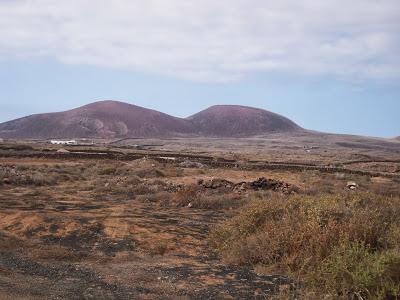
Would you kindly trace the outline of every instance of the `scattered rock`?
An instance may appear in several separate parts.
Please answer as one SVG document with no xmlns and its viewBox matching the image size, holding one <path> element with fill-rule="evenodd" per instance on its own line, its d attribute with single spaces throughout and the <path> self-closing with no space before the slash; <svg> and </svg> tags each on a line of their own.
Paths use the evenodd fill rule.
<svg viewBox="0 0 400 300">
<path fill-rule="evenodd" d="M 336 173 L 335 175 L 336 179 L 342 179 L 340 180 L 345 179 L 346 175 L 347 174 L 341 173 Z"/>
<path fill-rule="evenodd" d="M 256 190 L 273 189 L 278 185 L 279 185 L 280 182 L 275 180 L 263 178 L 260 178 L 255 181 L 249 183 L 249 184 L 252 188 Z"/>
<path fill-rule="evenodd" d="M 187 168 L 203 168 L 205 167 L 202 163 L 190 161 L 191 160 L 186 160 L 179 164 L 180 167 Z"/>
<path fill-rule="evenodd" d="M 178 192 L 184 190 L 185 186 L 186 185 L 180 184 L 176 184 L 168 182 L 164 187 L 164 191 L 169 192 Z"/>
<path fill-rule="evenodd" d="M 161 166 L 161 164 L 155 160 L 147 158 L 148 157 L 142 157 L 144 158 L 137 159 L 133 161 L 132 160 L 129 164 L 130 167 L 140 169 L 149 169 L 160 168 Z"/>
<path fill-rule="evenodd" d="M 260 178 L 255 181 L 249 183 L 251 189 L 256 190 L 270 190 L 285 193 L 283 194 L 287 194 L 294 193 L 297 189 L 297 188 L 287 183 L 278 180 L 270 179 L 268 179 L 263 177 L 261 178 Z"/>
<path fill-rule="evenodd" d="M 69 153 L 71 152 L 63 148 L 59 149 L 58 148 L 57 153 Z"/>
<path fill-rule="evenodd" d="M 356 182 L 352 182 L 351 181 L 347 182 L 347 185 L 346 185 L 348 189 L 353 190 L 357 189 L 358 188 L 358 184 Z"/>
<path fill-rule="evenodd" d="M 207 181 L 203 181 L 199 184 L 205 188 L 215 189 L 220 188 L 230 188 L 235 185 L 234 184 L 234 183 L 224 179 L 212 179 Z"/>
<path fill-rule="evenodd" d="M 243 183 L 239 185 L 239 189 L 242 190 L 246 190 L 246 183 Z"/>
<path fill-rule="evenodd" d="M 212 189 L 224 188 L 233 190 L 239 193 L 243 192 L 247 190 L 270 190 L 284 193 L 285 194 L 289 194 L 295 192 L 297 188 L 287 183 L 272 179 L 268 179 L 263 177 L 251 182 L 244 182 L 234 183 L 224 179 L 213 179 L 205 181 L 201 179 L 198 181 L 198 185 L 203 186 L 201 187 Z"/>
</svg>

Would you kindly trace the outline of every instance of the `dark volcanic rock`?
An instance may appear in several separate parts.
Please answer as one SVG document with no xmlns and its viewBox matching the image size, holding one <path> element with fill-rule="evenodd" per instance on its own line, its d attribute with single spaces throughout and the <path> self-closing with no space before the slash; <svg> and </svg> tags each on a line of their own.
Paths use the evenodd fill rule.
<svg viewBox="0 0 400 300">
<path fill-rule="evenodd" d="M 236 190 L 234 191 L 256 190 L 254 191 L 261 190 L 270 190 L 283 193 L 285 194 L 289 194 L 298 190 L 298 188 L 290 184 L 278 180 L 268 179 L 263 177 L 251 182 L 246 182 L 234 183 L 230 181 L 223 179 L 214 179 L 203 181 L 205 180 L 199 180 L 198 184 L 204 188 L 211 189 L 218 189 L 222 188 Z"/>
</svg>

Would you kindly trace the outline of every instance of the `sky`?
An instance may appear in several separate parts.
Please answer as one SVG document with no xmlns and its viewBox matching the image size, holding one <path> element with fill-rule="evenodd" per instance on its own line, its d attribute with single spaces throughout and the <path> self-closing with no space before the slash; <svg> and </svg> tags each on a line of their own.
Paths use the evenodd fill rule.
<svg viewBox="0 0 400 300">
<path fill-rule="evenodd" d="M 400 136 L 400 4 L 399 0 L 323 0 L 283 0 L 279 1 L 259 0 L 185 0 L 68 0 L 0 0 L 0 122 L 35 113 L 66 110 L 98 100 L 110 99 L 123 101 L 161 111 L 175 116 L 186 117 L 214 104 L 238 104 L 263 108 L 287 116 L 305 128 L 328 132 L 390 137 Z"/>
</svg>

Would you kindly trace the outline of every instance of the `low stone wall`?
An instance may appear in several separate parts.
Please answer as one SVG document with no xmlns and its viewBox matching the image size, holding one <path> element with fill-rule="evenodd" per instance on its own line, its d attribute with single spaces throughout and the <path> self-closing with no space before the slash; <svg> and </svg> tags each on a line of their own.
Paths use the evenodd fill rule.
<svg viewBox="0 0 400 300">
<path fill-rule="evenodd" d="M 340 167 L 309 165 L 302 163 L 298 164 L 294 163 L 260 162 L 255 163 L 249 162 L 237 162 L 237 161 L 200 155 L 190 155 L 179 153 L 131 153 L 127 154 L 112 152 L 103 152 L 99 153 L 93 152 L 70 152 L 66 153 L 54 152 L 20 151 L 21 152 L 0 151 L 0 157 L 39 158 L 62 159 L 96 159 L 100 160 L 104 159 L 124 161 L 129 161 L 147 157 L 163 163 L 181 163 L 186 160 L 191 160 L 212 168 L 227 168 L 245 170 L 273 170 L 294 171 L 298 172 L 305 171 L 319 171 L 323 173 L 340 173 L 360 175 L 375 177 L 400 178 L 400 174 L 396 174 L 358 170 L 354 170 Z"/>
</svg>

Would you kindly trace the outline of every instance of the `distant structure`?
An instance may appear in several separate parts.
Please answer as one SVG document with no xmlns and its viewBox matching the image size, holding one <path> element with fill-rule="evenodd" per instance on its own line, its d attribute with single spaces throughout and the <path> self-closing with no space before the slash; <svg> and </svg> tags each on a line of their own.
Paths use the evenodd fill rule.
<svg viewBox="0 0 400 300">
<path fill-rule="evenodd" d="M 4 141 L 1 137 L 0 139 L 0 143 L 4 142 Z"/>
<path fill-rule="evenodd" d="M 76 145 L 77 143 L 77 141 L 75 140 L 67 140 L 69 141 L 63 140 L 51 140 L 50 143 L 56 145 Z"/>
</svg>

